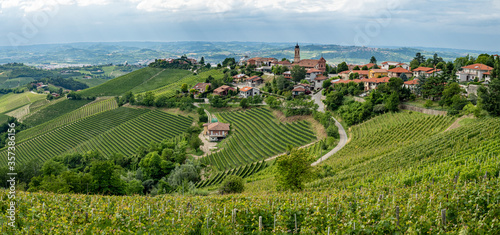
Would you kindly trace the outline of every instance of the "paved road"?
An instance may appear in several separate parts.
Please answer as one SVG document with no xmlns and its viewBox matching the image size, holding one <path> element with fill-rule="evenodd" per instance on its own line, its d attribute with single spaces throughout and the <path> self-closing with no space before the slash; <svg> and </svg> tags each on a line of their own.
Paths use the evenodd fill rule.
<svg viewBox="0 0 500 235">
<path fill-rule="evenodd" d="M 337 146 L 329 152 L 327 153 L 319 159 L 310 165 L 315 166 L 324 161 L 344 147 L 347 143 L 347 135 L 344 128 L 343 127 L 336 119 L 332 117 L 333 120 L 335 120 L 335 124 L 338 128 L 340 137 L 340 140 Z M 314 95 L 313 94 L 313 99 L 315 103 L 319 105 L 318 111 L 324 112 L 325 110 L 325 106 L 323 102 L 322 101 L 324 98 L 321 93 L 323 93 L 321 91 Z"/>
</svg>

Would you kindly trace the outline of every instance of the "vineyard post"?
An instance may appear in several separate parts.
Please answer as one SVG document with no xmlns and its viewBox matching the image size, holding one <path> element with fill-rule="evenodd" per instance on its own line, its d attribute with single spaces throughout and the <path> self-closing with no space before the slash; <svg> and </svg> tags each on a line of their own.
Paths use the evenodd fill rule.
<svg viewBox="0 0 500 235">
<path fill-rule="evenodd" d="M 262 226 L 263 228 L 262 221 L 262 216 L 259 216 L 259 232 L 262 232 Z"/>
<path fill-rule="evenodd" d="M 172 218 L 172 225 L 174 225 L 175 220 L 176 219 Z"/>
<path fill-rule="evenodd" d="M 274 214 L 274 219 L 273 228 L 273 232 L 275 232 L 275 231 L 276 227 L 275 229 L 276 225 L 276 214 Z"/>
<path fill-rule="evenodd" d="M 328 235 L 330 235 L 330 227 L 328 227 L 327 234 Z"/>
<path fill-rule="evenodd" d="M 442 223 L 444 227 L 446 224 L 446 209 L 442 209 L 441 213 Z"/>
<path fill-rule="evenodd" d="M 297 232 L 297 221 L 296 214 L 294 214 L 295 226 L 295 232 Z"/>
<path fill-rule="evenodd" d="M 151 209 L 149 205 L 148 206 L 148 217 L 151 217 Z"/>
<path fill-rule="evenodd" d="M 224 212 L 223 217 L 225 218 L 226 209 L 224 205 Z"/>
<path fill-rule="evenodd" d="M 399 210 L 399 206 L 396 206 L 396 215 L 397 225 L 399 228 L 399 215 L 400 211 Z"/>
</svg>

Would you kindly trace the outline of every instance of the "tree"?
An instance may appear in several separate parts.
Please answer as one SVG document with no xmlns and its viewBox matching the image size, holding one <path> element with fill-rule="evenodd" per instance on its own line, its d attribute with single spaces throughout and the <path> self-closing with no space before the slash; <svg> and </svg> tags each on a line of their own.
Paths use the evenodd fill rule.
<svg viewBox="0 0 500 235">
<path fill-rule="evenodd" d="M 248 100 L 245 98 L 243 98 L 240 102 L 240 107 L 245 108 L 243 109 L 248 108 Z"/>
<path fill-rule="evenodd" d="M 90 169 L 90 174 L 92 177 L 92 190 L 94 193 L 105 194 L 123 195 L 125 192 L 124 182 L 120 178 L 119 174 L 116 170 L 113 162 L 108 160 L 109 161 L 98 161 L 92 162 L 92 165 Z"/>
<path fill-rule="evenodd" d="M 139 163 L 139 166 L 145 175 L 147 179 L 152 179 L 156 181 L 169 174 L 169 173 L 173 168 L 174 166 L 172 162 L 167 160 L 163 158 L 155 151 L 156 152 L 151 152 L 146 155 Z"/>
<path fill-rule="evenodd" d="M 443 94 L 440 101 L 439 100 L 439 105 L 444 106 L 451 106 L 453 102 L 453 97 L 456 95 L 461 95 L 464 91 L 457 82 L 452 82 L 445 86 L 444 91 L 443 89 Z"/>
<path fill-rule="evenodd" d="M 414 60 L 415 60 L 419 63 L 417 64 L 421 64 L 425 62 L 425 57 L 419 52 L 417 52 L 415 58 L 414 56 Z"/>
<path fill-rule="evenodd" d="M 275 178 L 277 182 L 277 190 L 302 190 L 304 187 L 304 183 L 312 177 L 312 168 L 311 163 L 313 160 L 311 157 L 309 152 L 304 149 L 293 148 L 288 155 L 286 154 L 279 157 L 276 162 L 277 167 L 276 169 Z"/>
<path fill-rule="evenodd" d="M 189 143 L 192 149 L 196 150 L 200 149 L 199 148 L 203 143 L 200 138 L 196 135 L 192 135 L 192 136 Z"/>
<path fill-rule="evenodd" d="M 306 75 L 306 71 L 305 68 L 298 65 L 296 65 L 292 68 L 291 73 L 292 79 L 293 81 L 298 82 L 303 79 L 304 79 Z"/>
<path fill-rule="evenodd" d="M 369 69 L 366 65 L 362 67 L 361 70 L 368 70 Z"/>
<path fill-rule="evenodd" d="M 183 181 L 194 182 L 200 181 L 199 180 L 199 174 L 201 170 L 201 166 L 196 162 L 191 161 L 187 160 L 185 164 L 178 166 L 176 166 L 174 170 L 171 173 L 168 178 L 168 184 L 174 187 L 178 187 L 181 186 Z"/>
<path fill-rule="evenodd" d="M 337 73 L 338 73 L 349 70 L 348 66 L 346 62 L 341 62 L 337 67 Z"/>
<path fill-rule="evenodd" d="M 184 94 L 185 93 L 188 91 L 188 85 L 185 83 L 181 85 L 181 90 Z"/>
<path fill-rule="evenodd" d="M 234 65 L 236 64 L 235 59 L 236 58 L 225 58 L 223 62 L 222 61 L 222 66 L 225 67 L 229 66 Z"/>
<path fill-rule="evenodd" d="M 202 65 L 205 65 L 205 60 L 203 56 L 202 56 L 199 63 Z"/>
<path fill-rule="evenodd" d="M 325 104 L 329 110 L 333 110 L 334 111 L 336 110 L 343 104 L 344 96 L 341 92 L 337 91 L 332 91 L 334 92 L 331 92 L 327 95 L 325 100 L 324 101 Z"/>
<path fill-rule="evenodd" d="M 356 65 L 353 69 L 354 70 L 360 70 L 359 66 Z"/>
<path fill-rule="evenodd" d="M 405 73 L 401 73 L 400 78 L 404 81 L 408 81 L 408 78 L 406 74 Z"/>
<path fill-rule="evenodd" d="M 356 73 L 350 73 L 349 76 L 349 80 L 359 79 L 359 73 L 355 72 Z"/>
<path fill-rule="evenodd" d="M 375 57 L 373 55 L 370 59 L 370 63 L 377 64 L 377 61 Z"/>
<path fill-rule="evenodd" d="M 500 80 L 499 76 L 497 72 L 500 68 L 500 62 L 497 60 L 495 63 L 494 69 L 495 73 L 495 77 L 492 76 L 491 81 L 488 87 L 481 86 L 478 91 L 480 99 L 480 104 L 484 110 L 485 110 L 491 115 L 496 116 L 500 116 Z"/>
<path fill-rule="evenodd" d="M 399 95 L 397 92 L 393 92 L 386 100 L 385 105 L 386 110 L 390 111 L 395 112 L 399 110 Z"/>
<path fill-rule="evenodd" d="M 153 92 L 149 91 L 147 91 L 142 101 L 143 104 L 147 106 L 153 106 L 155 103 L 155 94 Z"/>
<path fill-rule="evenodd" d="M 326 79 L 328 80 L 323 81 L 322 86 L 322 88 L 326 89 L 331 86 L 332 82 L 331 84 L 331 79 Z"/>
<path fill-rule="evenodd" d="M 221 194 L 240 193 L 244 191 L 244 184 L 243 180 L 240 176 L 232 175 L 227 175 L 224 180 L 220 188 L 219 189 L 219 193 Z"/>
</svg>

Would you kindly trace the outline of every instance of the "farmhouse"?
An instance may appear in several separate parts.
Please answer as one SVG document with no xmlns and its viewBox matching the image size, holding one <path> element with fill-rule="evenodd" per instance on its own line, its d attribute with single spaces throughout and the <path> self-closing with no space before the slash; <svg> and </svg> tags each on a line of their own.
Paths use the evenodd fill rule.
<svg viewBox="0 0 500 235">
<path fill-rule="evenodd" d="M 416 88 L 418 84 L 419 79 L 415 79 L 408 81 L 404 82 L 404 87 L 409 89 L 412 90 L 410 91 L 414 93 L 416 92 Z"/>
<path fill-rule="evenodd" d="M 252 97 L 260 94 L 260 90 L 258 88 L 250 87 L 247 86 L 240 89 L 240 96 L 244 98 Z"/>
<path fill-rule="evenodd" d="M 473 81 L 474 79 L 478 78 L 478 80 L 482 80 L 489 81 L 490 79 L 490 72 L 493 68 L 489 66 L 482 64 L 477 63 L 479 64 L 473 64 L 468 66 L 462 67 L 462 71 L 457 71 L 456 75 L 458 80 L 461 82 L 469 81 Z"/>
<path fill-rule="evenodd" d="M 348 76 L 348 78 L 352 75 L 350 74 L 358 73 L 358 77 L 361 78 L 368 78 L 369 74 L 369 71 L 367 70 L 354 70 L 350 71 L 350 72 Z"/>
<path fill-rule="evenodd" d="M 292 78 L 291 73 L 291 71 L 287 71 L 283 73 L 284 78 L 289 79 L 291 79 Z"/>
<path fill-rule="evenodd" d="M 413 75 L 410 71 L 401 67 L 398 67 L 388 70 L 388 77 L 399 77 L 403 74 L 404 74 L 409 78 Z"/>
<path fill-rule="evenodd" d="M 257 76 L 253 76 L 251 77 L 250 77 L 246 79 L 247 85 L 247 86 L 254 87 L 261 85 L 263 83 L 263 79 L 261 77 Z"/>
<path fill-rule="evenodd" d="M 379 78 L 363 79 L 362 82 L 364 82 L 364 86 L 365 90 L 377 89 L 378 85 L 382 83 L 388 83 L 390 78 L 388 77 L 382 77 L 384 78 Z"/>
<path fill-rule="evenodd" d="M 214 95 L 225 96 L 228 94 L 229 90 L 235 91 L 235 89 L 229 86 L 225 85 L 222 86 L 214 90 L 213 93 Z"/>
<path fill-rule="evenodd" d="M 321 89 L 323 85 L 323 82 L 329 78 L 323 75 L 321 75 L 314 78 L 314 89 Z"/>
<path fill-rule="evenodd" d="M 382 63 L 382 69 L 384 69 L 388 70 L 392 67 L 390 66 L 394 66 L 395 68 L 399 67 L 403 68 L 407 70 L 409 69 L 409 66 L 405 63 L 396 62 L 392 61 L 387 61 Z"/>
<path fill-rule="evenodd" d="M 324 72 L 318 69 L 308 69 L 306 72 L 306 78 L 309 82 L 310 81 L 316 78 L 316 76 L 317 76 L 323 73 Z"/>
<path fill-rule="evenodd" d="M 246 80 L 247 77 L 249 77 L 245 74 L 238 74 L 233 76 L 232 75 L 233 80 L 237 82 L 240 82 Z"/>
<path fill-rule="evenodd" d="M 368 78 L 376 78 L 388 76 L 388 70 L 384 69 L 372 69 L 369 72 L 369 74 Z"/>
<path fill-rule="evenodd" d="M 210 141 L 214 142 L 215 141 L 220 141 L 220 140 L 225 138 L 230 130 L 230 124 L 228 123 L 224 123 L 217 122 L 213 123 L 207 123 L 203 125 L 204 127 L 204 134 L 208 136 Z"/>
<path fill-rule="evenodd" d="M 437 74 L 444 73 L 440 70 L 442 69 L 436 69 L 428 67 L 418 67 L 412 71 L 414 77 L 425 76 L 423 77 L 428 77 L 434 74 Z"/>
<path fill-rule="evenodd" d="M 210 87 L 211 85 L 211 83 L 198 83 L 191 89 L 194 89 L 198 91 L 196 92 L 202 93 L 206 91 L 207 86 Z"/>
</svg>

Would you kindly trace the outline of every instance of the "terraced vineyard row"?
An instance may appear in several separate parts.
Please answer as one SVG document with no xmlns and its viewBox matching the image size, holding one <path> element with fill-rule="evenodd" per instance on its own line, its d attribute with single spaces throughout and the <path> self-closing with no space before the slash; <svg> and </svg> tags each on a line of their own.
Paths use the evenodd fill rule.
<svg viewBox="0 0 500 235">
<path fill-rule="evenodd" d="M 479 177 L 490 177 L 499 176 L 500 170 L 500 161 L 497 159 L 500 154 L 500 120 L 492 118 L 487 118 L 465 126 L 439 134 L 413 144 L 408 145 L 382 157 L 366 165 L 357 166 L 346 175 L 347 178 L 359 179 L 361 178 L 373 180 L 382 176 L 398 181 L 408 185 L 427 180 L 437 181 L 449 178 L 455 178 L 462 181 L 475 179 Z M 363 176 L 370 174 L 369 178 Z M 392 174 L 386 174 L 390 170 Z"/>
<path fill-rule="evenodd" d="M 261 161 L 261 162 L 252 163 L 247 165 L 241 166 L 237 168 L 233 169 L 227 171 L 219 172 L 211 176 L 210 178 L 200 182 L 195 186 L 199 188 L 206 187 L 219 184 L 224 180 L 226 176 L 230 175 L 234 175 L 239 176 L 243 178 L 247 177 L 253 174 L 258 172 L 263 169 L 268 165 L 265 161 Z"/>
<path fill-rule="evenodd" d="M 52 120 L 48 120 L 44 123 L 23 131 L 17 135 L 17 142 L 19 143 L 25 140 L 34 138 L 41 135 L 51 131 L 90 116 L 103 112 L 117 108 L 118 106 L 114 98 L 110 98 L 101 100 L 95 102 L 84 106 L 78 109 L 64 115 L 58 117 Z"/>
<path fill-rule="evenodd" d="M 82 120 L 39 136 L 16 145 L 16 163 L 21 164 L 26 161 L 36 158 L 42 160 L 46 160 L 50 158 L 61 154 L 77 146 L 81 143 L 97 136 L 102 133 L 111 129 L 129 120 L 133 119 L 149 112 L 151 110 L 136 109 L 122 107 L 88 117 Z M 7 154 L 5 148 L 0 153 L 0 163 L 6 164 Z"/>
<path fill-rule="evenodd" d="M 400 113 L 382 115 L 364 123 L 352 127 L 353 136 L 351 142 L 333 156 L 326 161 L 326 164 L 331 165 L 336 171 L 340 171 L 361 163 L 370 161 L 379 156 L 390 152 L 396 149 L 424 139 L 437 134 L 443 131 L 452 124 L 455 119 L 447 116 L 432 116 L 419 113 L 402 112 Z"/>
<path fill-rule="evenodd" d="M 137 87 L 155 75 L 162 71 L 162 69 L 147 67 L 149 68 L 143 68 L 119 77 L 110 80 L 100 85 L 90 88 L 84 90 L 79 92 L 83 96 L 116 96 L 121 95 Z"/>
<path fill-rule="evenodd" d="M 177 82 L 167 85 L 152 91 L 156 96 L 159 96 L 164 95 L 168 97 L 175 95 L 176 91 L 180 89 L 181 85 L 185 83 L 190 88 L 200 82 L 205 82 L 205 81 L 210 75 L 214 78 L 222 78 L 223 76 L 222 72 L 219 70 L 208 70 L 210 71 L 203 72 L 197 75 L 191 75 L 186 77 L 182 79 Z"/>
<path fill-rule="evenodd" d="M 277 154 L 285 152 L 288 145 L 292 145 L 298 147 L 306 144 L 316 139 L 315 134 L 310 129 L 310 124 L 305 121 L 301 121 L 289 124 L 279 123 L 269 110 L 265 109 L 253 109 L 243 112 L 225 112 L 217 114 L 220 121 L 231 123 L 231 128 L 235 130 L 224 142 L 221 146 L 222 150 L 202 158 L 203 162 L 210 165 L 215 166 L 220 170 L 225 170 L 230 169 L 253 162 L 259 161 Z"/>
<path fill-rule="evenodd" d="M 146 146 L 153 141 L 160 142 L 165 139 L 172 138 L 184 132 L 192 123 L 192 118 L 169 114 L 158 110 L 154 110 L 124 123 L 81 144 L 68 152 L 85 152 L 94 150 L 98 150 L 106 156 L 108 156 L 113 153 L 121 153 L 126 155 L 130 155 L 136 152 L 137 148 L 141 146 Z"/>
</svg>

